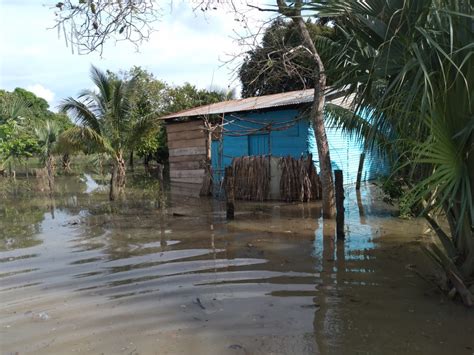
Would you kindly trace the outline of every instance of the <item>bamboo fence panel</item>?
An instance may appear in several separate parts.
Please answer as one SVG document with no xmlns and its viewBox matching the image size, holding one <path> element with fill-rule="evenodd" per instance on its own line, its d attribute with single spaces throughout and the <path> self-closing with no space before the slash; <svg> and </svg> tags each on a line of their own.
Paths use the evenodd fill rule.
<svg viewBox="0 0 474 355">
<path fill-rule="evenodd" d="M 287 202 L 296 201 L 304 202 L 308 201 L 321 199 L 322 194 L 320 180 L 315 167 L 312 161 L 311 155 L 297 159 L 287 156 L 280 159 L 278 166 L 281 171 L 280 190 L 280 199 Z M 270 191 L 271 170 L 270 169 L 270 156 L 247 156 L 234 158 L 231 165 L 233 170 L 235 195 L 235 199 L 242 200 L 246 200 L 263 201 L 268 199 Z"/>
</svg>

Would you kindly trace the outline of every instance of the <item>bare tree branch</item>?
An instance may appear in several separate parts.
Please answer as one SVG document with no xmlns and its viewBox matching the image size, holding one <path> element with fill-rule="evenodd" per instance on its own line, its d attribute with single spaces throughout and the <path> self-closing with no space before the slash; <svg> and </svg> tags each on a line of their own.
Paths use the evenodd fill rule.
<svg viewBox="0 0 474 355">
<path fill-rule="evenodd" d="M 57 28 L 58 34 L 64 36 L 66 45 L 70 44 L 72 50 L 76 49 L 78 54 L 85 54 L 96 51 L 102 53 L 104 44 L 109 40 L 122 41 L 128 41 L 134 44 L 137 48 L 143 41 L 148 39 L 153 31 L 152 24 L 159 19 L 160 9 L 155 0 L 62 0 L 55 5 L 55 24 L 52 28 Z"/>
</svg>

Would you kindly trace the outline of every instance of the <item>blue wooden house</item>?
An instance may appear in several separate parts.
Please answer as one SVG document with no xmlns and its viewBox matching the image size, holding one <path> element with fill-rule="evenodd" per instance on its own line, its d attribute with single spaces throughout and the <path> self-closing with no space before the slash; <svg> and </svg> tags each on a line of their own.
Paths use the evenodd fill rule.
<svg viewBox="0 0 474 355">
<path fill-rule="evenodd" d="M 223 177 L 223 171 L 235 157 L 264 155 L 274 157 L 282 157 L 289 156 L 297 158 L 311 154 L 316 166 L 318 166 L 318 157 L 314 133 L 309 118 L 310 105 L 313 99 L 313 90 L 303 90 L 277 94 L 222 102 L 183 111 L 163 117 L 167 124 L 170 165 L 170 178 L 172 184 L 184 184 L 189 187 L 195 186 L 196 190 L 202 185 L 206 175 L 212 171 L 214 183 L 219 183 Z M 334 127 L 328 126 L 326 128 L 333 168 L 343 170 L 345 184 L 354 183 L 356 179 L 360 154 L 364 151 L 358 142 Z M 363 181 L 371 180 L 386 172 L 386 167 L 381 159 L 373 152 L 366 155 L 362 177 Z M 341 95 L 327 95 L 326 101 L 350 109 L 350 104 Z"/>
</svg>

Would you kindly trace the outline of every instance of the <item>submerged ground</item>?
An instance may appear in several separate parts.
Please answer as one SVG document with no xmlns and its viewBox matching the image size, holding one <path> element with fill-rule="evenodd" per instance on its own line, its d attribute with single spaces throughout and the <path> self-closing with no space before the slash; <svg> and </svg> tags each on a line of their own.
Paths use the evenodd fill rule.
<svg viewBox="0 0 474 355">
<path fill-rule="evenodd" d="M 402 220 L 392 216 L 393 211 L 373 188 L 365 186 L 359 199 L 349 186 L 346 201 L 347 240 L 343 243 L 334 241 L 334 225 L 321 223 L 320 204 L 238 203 L 235 222 L 226 223 L 221 202 L 205 199 L 193 199 L 159 194 L 158 182 L 138 176 L 129 178 L 126 197 L 113 203 L 107 202 L 107 192 L 89 176 L 61 177 L 56 180 L 57 193 L 52 199 L 44 191 L 44 186 L 34 179 L 19 179 L 13 184 L 7 179 L 0 180 L 0 349 L 3 354 L 70 354 L 316 354 L 474 354 L 474 313 L 446 299 L 411 269 L 426 274 L 432 266 L 419 248 L 430 237 L 422 220 Z"/>
</svg>

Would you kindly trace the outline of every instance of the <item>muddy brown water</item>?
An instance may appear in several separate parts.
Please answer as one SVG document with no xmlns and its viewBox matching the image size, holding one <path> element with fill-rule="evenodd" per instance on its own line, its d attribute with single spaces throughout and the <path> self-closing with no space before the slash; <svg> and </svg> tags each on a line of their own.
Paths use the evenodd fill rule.
<svg viewBox="0 0 474 355">
<path fill-rule="evenodd" d="M 130 178 L 125 196 L 114 203 L 107 202 L 107 192 L 89 176 L 83 177 L 61 177 L 56 180 L 56 195 L 51 199 L 34 179 L 0 183 L 0 349 L 3 354 L 366 354 L 474 354 L 474 314 L 462 306 L 448 301 L 409 268 L 415 268 L 424 275 L 432 266 L 420 250 L 420 244 L 432 238 L 422 220 L 403 220 L 393 217 L 393 208 L 381 202 L 380 192 L 370 186 L 364 187 L 359 198 L 348 187 L 346 202 L 346 242 L 335 242 L 333 224 L 322 222 L 320 204 L 237 203 L 235 221 L 227 224 L 221 201 L 171 196 L 165 209 L 155 181 L 138 177 Z"/>
</svg>

